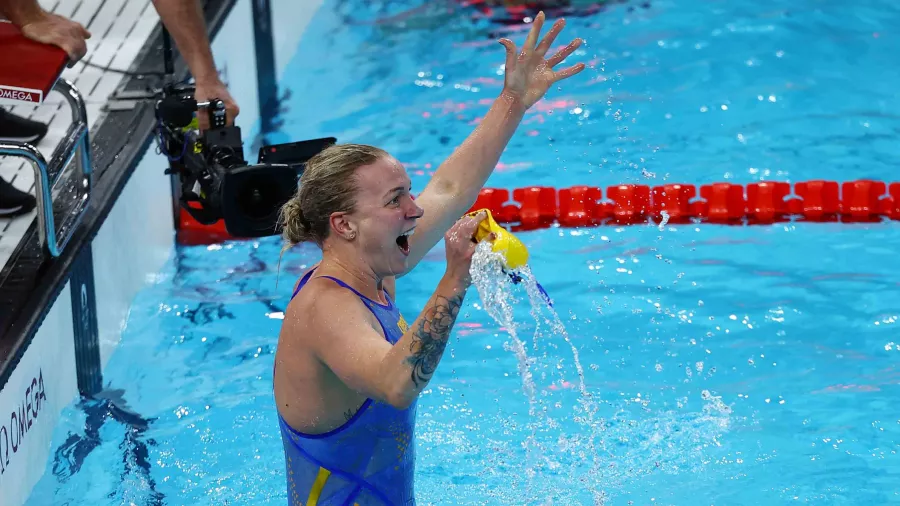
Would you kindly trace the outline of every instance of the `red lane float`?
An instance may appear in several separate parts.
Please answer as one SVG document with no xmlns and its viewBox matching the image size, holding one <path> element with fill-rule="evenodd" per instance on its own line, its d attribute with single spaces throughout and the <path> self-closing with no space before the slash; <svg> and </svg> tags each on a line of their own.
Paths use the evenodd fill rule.
<svg viewBox="0 0 900 506">
<path fill-rule="evenodd" d="M 489 208 L 499 223 L 512 224 L 515 231 L 545 227 L 557 223 L 563 227 L 581 227 L 601 225 L 624 225 L 644 223 L 651 219 L 658 223 L 666 216 L 669 224 L 704 222 L 720 224 L 770 224 L 789 221 L 826 222 L 873 222 L 885 219 L 900 220 L 900 182 L 888 184 L 879 181 L 861 180 L 840 183 L 832 181 L 814 180 L 792 184 L 785 182 L 755 182 L 744 186 L 731 183 L 713 183 L 698 187 L 688 184 L 670 184 L 655 186 L 627 184 L 608 187 L 605 191 L 593 186 L 577 186 L 555 190 L 548 187 L 529 187 L 511 190 L 491 188 L 484 188 L 470 210 Z"/>
<path fill-rule="evenodd" d="M 513 231 L 547 228 L 555 224 L 568 228 L 607 225 L 626 225 L 646 223 L 651 219 L 657 224 L 667 215 L 669 224 L 704 223 L 735 225 L 770 224 L 789 221 L 865 223 L 888 219 L 900 221 L 900 182 L 888 183 L 870 180 L 842 182 L 814 180 L 792 184 L 785 182 L 758 182 L 742 185 L 730 183 L 711 183 L 698 187 L 688 184 L 669 184 L 654 186 L 627 184 L 611 186 L 604 190 L 594 186 L 576 186 L 558 189 L 544 186 L 532 186 L 514 189 L 483 188 L 469 212 L 483 208 L 489 208 L 497 222 L 510 225 Z M 221 221 L 209 226 L 200 225 L 182 210 L 179 219 L 178 243 L 191 245 L 216 243 L 231 239 Z"/>
<path fill-rule="evenodd" d="M 596 225 L 604 218 L 600 202 L 602 193 L 598 187 L 579 186 L 559 190 L 559 212 L 557 218 L 560 224 L 567 227 L 580 227 Z"/>
<path fill-rule="evenodd" d="M 602 218 L 609 217 L 611 222 L 617 224 L 632 224 L 646 221 L 650 206 L 650 187 L 641 185 L 619 185 L 607 188 L 607 196 L 611 203 L 602 203 L 604 210 Z"/>
<path fill-rule="evenodd" d="M 807 182 L 800 182 L 795 185 L 794 191 L 801 198 L 788 200 L 788 209 L 791 214 L 803 216 L 806 221 L 836 221 L 840 212 L 841 203 L 839 195 L 839 186 L 837 182 L 829 181 L 811 181 Z"/>
<path fill-rule="evenodd" d="M 692 211 L 697 218 L 704 219 L 712 223 L 733 224 L 743 219 L 745 214 L 746 204 L 743 187 L 729 183 L 715 183 L 709 185 L 705 185 L 700 188 L 701 199 L 692 203 Z"/>
</svg>

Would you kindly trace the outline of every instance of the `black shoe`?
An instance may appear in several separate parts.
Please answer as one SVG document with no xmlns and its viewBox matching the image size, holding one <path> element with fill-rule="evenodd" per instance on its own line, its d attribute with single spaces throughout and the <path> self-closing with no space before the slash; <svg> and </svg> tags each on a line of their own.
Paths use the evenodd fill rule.
<svg viewBox="0 0 900 506">
<path fill-rule="evenodd" d="M 25 142 L 33 144 L 37 143 L 46 135 L 48 128 L 45 124 L 18 116 L 4 109 L 0 108 L 0 141 L 8 141 Z"/>
<path fill-rule="evenodd" d="M 36 206 L 36 200 L 35 196 L 27 192 L 22 192 L 4 179 L 0 177 L 0 217 L 11 217 L 26 214 L 33 210 Z"/>
</svg>

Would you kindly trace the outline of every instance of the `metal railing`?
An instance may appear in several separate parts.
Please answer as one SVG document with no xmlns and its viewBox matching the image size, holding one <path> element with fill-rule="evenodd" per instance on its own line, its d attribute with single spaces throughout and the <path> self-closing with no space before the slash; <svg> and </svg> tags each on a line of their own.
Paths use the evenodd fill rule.
<svg viewBox="0 0 900 506">
<path fill-rule="evenodd" d="M 64 249 L 81 219 L 90 202 L 92 183 L 92 163 L 87 116 L 84 102 L 81 95 L 70 81 L 59 78 L 52 89 L 64 95 L 71 109 L 72 115 L 72 123 L 62 140 L 55 149 L 48 163 L 40 152 L 29 143 L 17 142 L 0 142 L 0 155 L 5 155 L 24 158 L 30 162 L 34 170 L 35 178 L 38 223 L 41 244 L 45 251 L 53 257 L 58 257 Z M 73 203 L 59 213 L 61 217 L 58 224 L 54 214 L 54 200 L 52 196 L 54 191 L 58 192 L 57 198 L 62 202 L 66 200 Z M 61 180 L 60 177 L 75 156 L 78 173 Z M 69 182 L 68 187 L 58 186 L 60 182 Z"/>
</svg>

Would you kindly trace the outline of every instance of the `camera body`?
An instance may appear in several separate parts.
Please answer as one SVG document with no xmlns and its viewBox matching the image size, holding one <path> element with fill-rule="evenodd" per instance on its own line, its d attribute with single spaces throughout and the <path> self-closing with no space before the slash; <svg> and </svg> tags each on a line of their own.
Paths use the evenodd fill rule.
<svg viewBox="0 0 900 506">
<path fill-rule="evenodd" d="M 169 86 L 163 89 L 163 98 L 156 103 L 159 149 L 168 156 L 169 166 L 165 173 L 178 175 L 179 205 L 201 224 L 211 225 L 222 219 L 229 235 L 238 238 L 262 237 L 280 234 L 279 214 L 281 208 L 296 192 L 299 177 L 310 158 L 336 141 L 333 137 L 315 139 L 290 143 L 261 146 L 256 164 L 251 165 L 244 158 L 240 127 L 227 125 L 224 102 L 214 99 L 199 105 L 189 92 Z M 195 128 L 194 113 L 203 114 L 203 108 L 209 119 L 210 128 L 201 133 Z"/>
</svg>

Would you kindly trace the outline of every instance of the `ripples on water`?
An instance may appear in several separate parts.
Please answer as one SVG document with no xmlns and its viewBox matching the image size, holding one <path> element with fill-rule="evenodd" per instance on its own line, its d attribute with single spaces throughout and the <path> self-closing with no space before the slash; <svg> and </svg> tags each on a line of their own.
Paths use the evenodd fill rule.
<svg viewBox="0 0 900 506">
<path fill-rule="evenodd" d="M 686 182 L 733 181 L 865 177 L 890 179 L 898 149 L 892 140 L 900 130 L 900 101 L 895 90 L 900 74 L 892 59 L 900 43 L 888 34 L 900 19 L 900 5 L 889 0 L 867 2 L 866 6 L 836 1 L 783 1 L 679 2 L 651 1 L 648 8 L 628 9 L 637 3 L 612 4 L 603 13 L 586 18 L 570 18 L 557 44 L 581 36 L 587 43 L 565 63 L 586 62 L 588 69 L 556 88 L 528 113 L 503 157 L 492 184 L 509 187 L 525 184 L 583 184 L 589 181 L 602 186 L 624 182 Z M 479 120 L 502 86 L 502 47 L 495 42 L 499 28 L 469 18 L 466 11 L 441 3 L 422 13 L 415 2 L 375 2 L 365 6 L 349 0 L 319 18 L 291 72 L 300 78 L 287 84 L 295 95 L 285 106 L 304 113 L 286 117 L 285 131 L 296 137 L 330 131 L 385 147 L 410 167 L 418 187 Z M 526 32 L 504 28 L 503 34 L 520 44 Z M 409 10 L 416 14 L 398 21 L 390 17 Z M 330 58 L 310 58 L 320 52 Z M 328 90 L 317 85 L 327 79 Z M 348 18 L 359 22 L 347 28 Z"/>
</svg>

